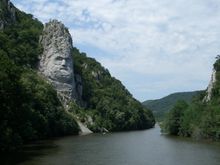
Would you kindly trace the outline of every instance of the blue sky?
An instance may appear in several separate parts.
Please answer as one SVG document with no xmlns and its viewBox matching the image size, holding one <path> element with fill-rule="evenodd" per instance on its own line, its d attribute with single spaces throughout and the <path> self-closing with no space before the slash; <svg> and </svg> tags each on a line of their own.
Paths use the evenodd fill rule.
<svg viewBox="0 0 220 165">
<path fill-rule="evenodd" d="M 28 13 L 31 13 L 42 22 L 47 22 L 51 19 L 57 19 L 63 22 L 69 29 L 72 35 L 74 46 L 78 47 L 81 51 L 86 52 L 88 56 L 96 58 L 104 67 L 108 68 L 112 75 L 121 81 L 133 95 L 136 98 L 141 101 L 159 98 L 174 92 L 198 90 L 206 88 L 211 77 L 212 67 L 216 55 L 220 53 L 220 0 L 193 0 L 189 1 L 183 0 L 140 0 L 136 1 L 132 0 L 47 0 L 11 0 L 18 8 Z"/>
</svg>

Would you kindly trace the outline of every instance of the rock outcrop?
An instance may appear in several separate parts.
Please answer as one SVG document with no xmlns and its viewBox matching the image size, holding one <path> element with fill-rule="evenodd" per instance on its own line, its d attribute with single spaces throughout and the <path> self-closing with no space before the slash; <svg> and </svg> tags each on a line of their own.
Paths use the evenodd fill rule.
<svg viewBox="0 0 220 165">
<path fill-rule="evenodd" d="M 70 33 L 69 33 L 67 28 L 60 22 L 56 20 L 51 21 L 45 25 L 42 36 L 41 35 L 40 42 L 43 47 L 43 53 L 41 57 L 39 68 L 40 72 L 46 77 L 46 79 L 50 81 L 57 91 L 61 99 L 65 106 L 67 106 L 69 101 L 77 98 L 75 80 L 73 66 L 73 59 L 71 53 L 73 48 L 72 43 L 72 39 Z"/>
<path fill-rule="evenodd" d="M 81 121 L 77 120 L 77 123 L 81 131 L 78 133 L 81 135 L 85 135 L 93 133 L 93 132 L 86 127 L 85 124 L 84 125 Z"/>
<path fill-rule="evenodd" d="M 46 24 L 43 30 L 43 33 L 40 39 L 40 42 L 43 48 L 43 53 L 40 60 L 39 67 L 40 73 L 53 85 L 57 92 L 60 99 L 67 111 L 68 111 L 69 107 L 68 106 L 71 101 L 74 101 L 81 105 L 85 104 L 82 99 L 82 91 L 83 89 L 81 76 L 77 74 L 74 74 L 73 65 L 72 49 L 73 49 L 71 36 L 67 28 L 60 22 L 56 20 L 53 20 Z M 87 134 L 92 133 L 83 123 L 78 120 L 77 116 L 75 116 L 75 120 L 77 121 L 78 125 L 81 130 L 81 134 L 83 135 Z"/>
<path fill-rule="evenodd" d="M 209 83 L 208 87 L 206 91 L 206 94 L 203 100 L 205 102 L 207 102 L 211 100 L 212 94 L 212 90 L 216 81 L 216 71 L 214 68 L 213 70 L 210 82 Z"/>
</svg>

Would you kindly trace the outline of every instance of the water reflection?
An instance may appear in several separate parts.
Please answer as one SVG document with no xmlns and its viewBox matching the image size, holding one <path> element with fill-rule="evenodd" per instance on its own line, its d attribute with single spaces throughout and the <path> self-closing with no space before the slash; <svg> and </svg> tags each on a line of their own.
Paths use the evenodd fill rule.
<svg viewBox="0 0 220 165">
<path fill-rule="evenodd" d="M 138 131 L 117 133 L 101 135 L 103 134 L 93 134 L 86 136 L 78 136 L 68 137 L 29 146 L 26 147 L 24 152 L 19 156 L 14 157 L 12 162 L 6 158 L 7 161 L 1 161 L 3 165 L 5 164 L 36 165 L 58 165 L 62 164 L 69 165 L 187 165 L 219 165 L 220 159 L 220 147 L 219 143 L 201 142 L 194 141 L 190 139 L 161 135 L 158 125 L 156 128 L 144 131 Z"/>
<path fill-rule="evenodd" d="M 0 155 L 0 159 L 1 165 L 15 165 L 19 164 L 23 162 L 31 162 L 31 160 L 37 157 L 41 157 L 47 155 L 51 153 L 55 153 L 59 150 L 59 146 L 54 143 L 54 141 L 50 141 L 46 140 L 48 141 L 41 141 L 27 145 L 26 144 L 22 151 L 23 152 L 7 154 L 2 154 Z"/>
</svg>

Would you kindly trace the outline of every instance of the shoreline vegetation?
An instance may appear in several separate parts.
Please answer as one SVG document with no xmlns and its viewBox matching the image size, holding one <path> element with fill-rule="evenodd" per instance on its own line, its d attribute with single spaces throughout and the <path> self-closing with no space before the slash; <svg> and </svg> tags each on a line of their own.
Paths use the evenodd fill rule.
<svg viewBox="0 0 220 165">
<path fill-rule="evenodd" d="M 220 109 L 219 105 L 220 99 L 220 59 L 217 55 L 216 60 L 213 66 L 216 73 L 216 81 L 212 85 L 212 89 L 209 91 L 205 91 L 196 96 L 191 104 L 188 104 L 184 101 L 178 101 L 171 111 L 167 115 L 164 120 L 162 126 L 162 131 L 163 131 L 172 135 L 175 135 L 187 137 L 191 137 L 198 140 L 202 139 L 206 139 L 216 141 L 220 141 Z M 211 96 L 209 100 L 205 100 L 208 94 Z"/>
</svg>

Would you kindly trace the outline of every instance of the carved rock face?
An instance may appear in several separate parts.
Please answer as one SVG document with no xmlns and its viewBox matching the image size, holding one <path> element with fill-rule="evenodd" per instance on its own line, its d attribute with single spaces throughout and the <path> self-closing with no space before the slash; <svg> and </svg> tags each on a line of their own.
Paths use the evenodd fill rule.
<svg viewBox="0 0 220 165">
<path fill-rule="evenodd" d="M 45 70 L 44 69 L 44 74 L 49 78 L 54 81 L 58 81 L 62 83 L 71 83 L 71 82 L 73 78 L 73 63 L 71 58 L 72 57 L 67 54 L 62 54 L 65 52 L 55 52 L 56 48 L 52 48 L 48 53 L 48 57 L 46 61 L 43 63 Z"/>
<path fill-rule="evenodd" d="M 42 44 L 43 48 L 43 53 L 40 61 L 40 65 L 39 67 L 40 71 L 52 84 L 60 95 L 62 100 L 63 100 L 65 105 L 70 99 L 75 98 L 75 83 L 73 67 L 73 59 L 71 55 L 72 47 L 72 41 L 71 36 L 68 31 L 66 27 L 61 23 L 56 20 L 53 20 L 46 24 L 43 31 L 43 35 L 41 36 L 40 43 Z"/>
</svg>

